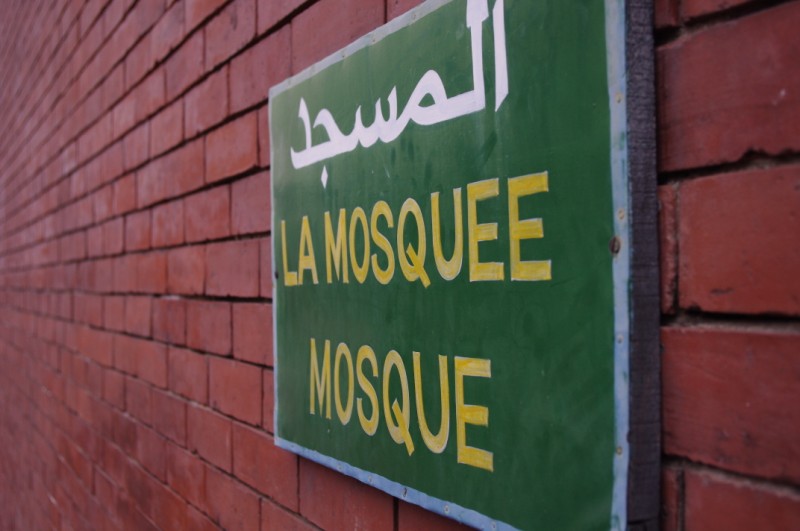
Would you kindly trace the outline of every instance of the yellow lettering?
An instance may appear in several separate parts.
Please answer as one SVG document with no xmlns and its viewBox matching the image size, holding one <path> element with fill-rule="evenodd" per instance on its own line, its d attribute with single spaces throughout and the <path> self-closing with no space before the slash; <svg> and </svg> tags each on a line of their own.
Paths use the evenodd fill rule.
<svg viewBox="0 0 800 531">
<path fill-rule="evenodd" d="M 303 216 L 301 227 L 300 253 L 298 265 L 298 274 L 299 272 L 298 284 L 303 285 L 303 275 L 305 270 L 311 271 L 313 284 L 318 284 L 318 277 L 308 216 Z"/>
<path fill-rule="evenodd" d="M 488 407 L 466 404 L 464 402 L 464 377 L 476 377 L 491 378 L 491 360 L 482 359 L 456 357 L 454 361 L 455 367 L 455 398 L 457 437 L 457 462 L 493 472 L 493 453 L 485 450 L 466 445 L 466 424 L 488 427 L 489 413 Z"/>
<path fill-rule="evenodd" d="M 382 216 L 387 220 L 388 228 L 393 228 L 394 224 L 392 213 L 388 204 L 384 201 L 379 201 L 373 208 L 371 216 L 371 231 L 373 240 L 376 246 L 384 252 L 387 258 L 387 265 L 386 269 L 381 269 L 378 263 L 378 258 L 376 254 L 372 254 L 372 269 L 376 279 L 382 284 L 385 285 L 389 283 L 393 277 L 395 270 L 395 265 L 394 256 L 390 242 L 378 229 L 378 218 Z"/>
<path fill-rule="evenodd" d="M 432 225 L 432 235 L 434 256 L 438 271 L 442 278 L 446 280 L 452 280 L 460 273 L 463 261 L 463 230 L 462 221 L 461 188 L 455 188 L 453 191 L 455 225 L 454 223 L 455 235 L 454 248 L 452 257 L 448 260 L 443 257 L 440 221 L 439 192 L 431 193 Z"/>
<path fill-rule="evenodd" d="M 357 398 L 357 412 L 362 428 L 367 435 L 372 436 L 376 433 L 378 427 L 379 421 L 378 399 L 375 389 L 362 370 L 362 365 L 365 360 L 369 362 L 372 367 L 372 376 L 377 379 L 378 373 L 378 366 L 376 357 L 374 352 L 368 345 L 364 345 L 358 350 L 356 364 L 358 382 L 360 387 L 370 400 L 372 414 L 368 419 L 364 414 L 361 397 Z"/>
<path fill-rule="evenodd" d="M 410 422 L 410 410 L 408 380 L 404 364 L 402 359 L 397 351 L 390 350 L 384 362 L 383 373 L 382 377 L 383 381 L 383 405 L 385 418 L 389 432 L 392 438 L 397 444 L 404 444 L 407 437 L 408 430 L 403 430 L 401 426 L 396 422 L 392 412 L 392 407 L 390 400 L 389 392 L 391 371 L 395 367 L 400 378 L 402 403 L 402 415 L 398 415 L 402 420 L 407 428 Z"/>
<path fill-rule="evenodd" d="M 334 238 L 332 226 L 331 217 L 329 212 L 324 212 L 326 251 L 327 283 L 332 283 L 332 270 L 331 263 L 333 260 L 337 280 L 341 280 L 345 284 L 349 283 L 349 277 L 347 256 L 346 221 L 346 209 L 342 208 L 339 213 L 336 236 Z"/>
<path fill-rule="evenodd" d="M 447 356 L 438 355 L 439 365 L 441 416 L 439 431 L 435 436 L 430 432 L 426 419 L 424 409 L 419 352 L 413 352 L 413 362 L 416 405 L 421 435 L 427 447 L 434 453 L 439 454 L 443 452 L 447 445 L 449 436 L 449 387 L 447 361 Z"/>
<path fill-rule="evenodd" d="M 524 239 L 536 239 L 544 237 L 543 222 L 541 218 L 519 220 L 519 198 L 525 196 L 548 191 L 548 176 L 547 172 L 512 178 L 508 182 L 509 220 L 510 244 L 510 267 L 512 280 L 527 281 L 536 281 L 551 280 L 551 261 L 521 261 L 520 241 Z"/>
<path fill-rule="evenodd" d="M 398 257 L 402 271 L 406 279 L 411 282 L 418 280 L 422 282 L 423 286 L 427 288 L 430 284 L 430 280 L 424 268 L 424 264 L 426 255 L 426 239 L 424 222 L 421 210 L 418 203 L 414 199 L 410 198 L 404 202 L 398 217 L 397 240 Z M 418 237 L 418 242 L 416 251 L 410 243 L 406 249 L 404 246 L 404 231 L 406 219 L 410 213 L 413 215 L 416 221 Z"/>
<path fill-rule="evenodd" d="M 324 405 L 326 410 L 325 417 L 331 419 L 331 396 L 330 373 L 330 341 L 326 340 L 324 346 L 324 350 L 321 375 L 320 372 L 315 339 L 311 337 L 310 344 L 310 413 L 315 415 L 315 390 L 318 397 L 318 403 L 321 415 Z"/>
<path fill-rule="evenodd" d="M 349 349 L 345 343 L 340 343 L 337 348 L 334 364 L 334 397 L 337 414 L 342 424 L 345 425 L 351 420 L 354 394 L 354 383 L 353 362 L 351 354 Z M 343 357 L 347 364 L 348 376 L 347 399 L 345 407 L 342 407 L 340 389 L 340 361 Z"/>
<path fill-rule="evenodd" d="M 367 222 L 365 212 L 361 207 L 356 207 L 353 212 L 350 220 L 349 237 L 350 248 L 349 249 L 351 262 L 355 276 L 358 282 L 363 284 L 366 279 L 369 269 L 370 243 Z M 357 221 L 361 225 L 364 242 L 364 251 L 363 260 L 359 263 L 356 256 L 356 247 L 355 242 Z"/>
<path fill-rule="evenodd" d="M 284 286 L 297 286 L 297 273 L 293 271 L 289 271 L 287 254 L 286 235 L 286 224 L 285 220 L 281 220 L 281 237 L 282 251 L 283 273 Z"/>
<path fill-rule="evenodd" d="M 499 181 L 497 178 L 467 184 L 469 257 L 470 263 L 470 282 L 481 281 L 498 281 L 504 279 L 503 264 L 498 262 L 480 263 L 478 243 L 484 241 L 496 240 L 498 236 L 498 228 L 497 223 L 489 223 L 479 224 L 477 220 L 477 202 L 483 200 L 494 197 L 499 196 Z"/>
</svg>

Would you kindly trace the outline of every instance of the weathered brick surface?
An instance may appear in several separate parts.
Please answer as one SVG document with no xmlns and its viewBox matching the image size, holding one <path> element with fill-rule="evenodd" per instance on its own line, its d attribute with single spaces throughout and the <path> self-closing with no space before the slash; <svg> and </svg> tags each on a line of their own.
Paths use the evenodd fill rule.
<svg viewBox="0 0 800 531">
<path fill-rule="evenodd" d="M 701 29 L 661 48 L 658 53 L 659 89 L 660 169 L 668 171 L 685 169 L 738 161 L 750 151 L 774 155 L 800 149 L 800 92 L 791 89 L 800 83 L 800 34 L 796 30 L 800 21 L 800 2 L 790 2 L 747 17 Z"/>
<path fill-rule="evenodd" d="M 728 9 L 746 4 L 755 0 L 683 0 L 680 6 L 681 12 L 684 17 L 689 19 L 701 16 L 714 14 Z"/>
<path fill-rule="evenodd" d="M 316 525 L 325 529 L 370 529 L 378 531 L 392 529 L 393 525 L 393 501 L 391 497 L 374 489 L 354 479 L 343 476 L 334 471 L 312 462 L 300 460 L 300 514 Z"/>
<path fill-rule="evenodd" d="M 706 311 L 749 314 L 772 313 L 800 316 L 800 281 L 795 273 L 800 270 L 800 184 L 800 166 L 792 165 L 772 169 L 723 174 L 694 180 L 681 185 L 679 202 L 680 290 L 680 305 L 685 308 L 699 308 Z"/>
<path fill-rule="evenodd" d="M 655 25 L 657 29 L 668 27 L 673 27 L 677 25 L 679 21 L 679 15 L 678 0 L 654 0 L 654 11 Z"/>
<path fill-rule="evenodd" d="M 678 189 L 677 185 L 664 185 L 659 188 L 658 195 L 660 236 L 659 243 L 661 276 L 660 280 L 661 292 L 661 311 L 665 314 L 674 313 L 677 295 L 678 247 L 677 220 L 677 201 Z"/>
<path fill-rule="evenodd" d="M 673 467 L 665 467 L 662 471 L 662 480 L 661 484 L 662 494 L 661 519 L 661 528 L 665 531 L 679 531 L 681 527 L 682 509 L 683 505 L 682 492 L 683 473 L 680 469 Z"/>
<path fill-rule="evenodd" d="M 268 88 L 422 2 L 413 0 L 79 0 L 66 2 L 6 2 L 0 22 L 0 268 L 0 529 L 393 529 L 460 529 L 460 525 L 276 448 L 274 444 L 274 378 Z M 799 529 L 800 420 L 797 413 L 800 298 L 800 185 L 797 155 L 800 150 L 800 0 L 655 0 L 658 128 L 663 380 L 662 528 L 667 529 Z"/>
<path fill-rule="evenodd" d="M 382 0 L 320 0 L 298 15 L 292 22 L 292 72 L 298 73 L 307 67 L 345 46 L 357 38 L 378 27 L 383 21 L 385 5 Z"/>
<path fill-rule="evenodd" d="M 800 391 L 800 333 L 763 330 L 739 330 L 706 326 L 689 328 L 669 327 L 663 329 L 663 377 L 664 449 L 667 454 L 681 456 L 745 474 L 800 483 L 800 409 L 791 405 Z"/>
<path fill-rule="evenodd" d="M 729 529 L 734 530 L 758 529 L 766 526 L 772 529 L 796 529 L 800 524 L 800 497 L 795 493 L 761 484 L 755 484 L 734 480 L 717 474 L 690 470 L 686 472 L 685 485 L 686 492 L 685 521 L 686 529 Z"/>
</svg>

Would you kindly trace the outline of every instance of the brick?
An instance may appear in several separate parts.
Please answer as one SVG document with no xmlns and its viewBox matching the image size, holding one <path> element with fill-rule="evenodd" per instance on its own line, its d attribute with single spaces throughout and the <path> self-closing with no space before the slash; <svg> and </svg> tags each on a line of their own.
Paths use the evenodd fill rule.
<svg viewBox="0 0 800 531">
<path fill-rule="evenodd" d="M 137 368 L 136 364 L 137 358 L 137 352 L 139 345 L 143 340 L 123 335 L 113 335 L 113 350 L 114 354 L 113 358 L 114 368 L 129 375 L 136 375 Z"/>
<path fill-rule="evenodd" d="M 168 101 L 172 99 L 165 94 L 165 70 L 162 68 L 158 68 L 145 78 L 145 80 L 136 88 L 134 93 L 136 98 L 135 115 L 136 122 L 139 122 L 151 115 Z"/>
<path fill-rule="evenodd" d="M 686 499 L 685 516 L 685 529 L 762 529 L 767 521 L 770 529 L 797 529 L 800 525 L 800 497 L 796 493 L 765 486 L 734 480 L 718 474 L 689 470 L 685 476 Z"/>
<path fill-rule="evenodd" d="M 151 44 L 150 53 L 152 58 L 156 61 L 160 61 L 172 50 L 176 48 L 185 35 L 184 27 L 185 17 L 185 6 L 180 3 L 174 3 L 155 25 L 151 33 L 150 46 Z"/>
<path fill-rule="evenodd" d="M 259 499 L 254 493 L 229 477 L 211 468 L 207 468 L 206 495 L 209 516 L 224 529 L 256 529 L 259 525 Z"/>
<path fill-rule="evenodd" d="M 111 330 L 120 331 L 124 330 L 125 326 L 125 297 L 117 296 L 110 296 L 104 298 L 104 327 Z"/>
<path fill-rule="evenodd" d="M 256 23 L 255 0 L 233 0 L 226 8 L 212 19 L 205 27 L 206 38 L 205 43 L 205 65 L 210 69 L 229 58 L 244 47 L 254 37 Z"/>
<path fill-rule="evenodd" d="M 187 306 L 187 345 L 191 348 L 222 355 L 230 355 L 231 349 L 231 304 L 224 302 L 200 301 L 188 301 Z"/>
<path fill-rule="evenodd" d="M 786 406 L 800 391 L 800 334 L 754 329 L 741 330 L 706 327 L 689 328 L 666 327 L 662 329 L 663 357 L 663 441 L 665 453 L 716 466 L 732 471 L 773 479 L 800 481 L 800 409 Z"/>
<path fill-rule="evenodd" d="M 193 507 L 188 505 L 187 514 L 187 529 L 190 529 L 194 531 L 218 531 L 219 527 L 215 524 L 202 513 Z"/>
<path fill-rule="evenodd" d="M 210 76 L 186 94 L 184 101 L 185 108 L 184 123 L 185 134 L 187 138 L 191 138 L 215 125 L 225 119 L 229 114 L 228 91 L 228 67 L 224 65 L 222 69 Z"/>
<path fill-rule="evenodd" d="M 116 500 L 117 492 L 117 488 L 113 482 L 96 467 L 94 477 L 95 495 L 99 502 L 107 507 L 112 507 Z"/>
<path fill-rule="evenodd" d="M 189 405 L 187 413 L 188 431 L 188 444 L 190 449 L 196 452 L 205 460 L 230 473 L 232 464 L 231 421 L 209 410 L 193 405 Z"/>
<path fill-rule="evenodd" d="M 411 9 L 422 3 L 422 0 L 386 0 L 387 12 L 387 20 L 390 20 L 405 13 Z"/>
<path fill-rule="evenodd" d="M 654 5 L 654 13 L 655 25 L 657 29 L 676 27 L 680 21 L 679 13 L 678 0 L 655 0 Z"/>
<path fill-rule="evenodd" d="M 298 73 L 320 60 L 344 47 L 353 41 L 380 26 L 384 21 L 384 0 L 321 0 L 313 5 L 293 19 L 291 26 L 292 30 L 292 65 L 293 73 Z"/>
<path fill-rule="evenodd" d="M 83 10 L 81 12 L 79 19 L 80 36 L 86 35 L 101 12 L 105 2 L 101 0 L 94 0 L 86 3 Z"/>
<path fill-rule="evenodd" d="M 731 8 L 743 5 L 754 1 L 752 0 L 681 0 L 680 9 L 682 15 L 687 19 L 693 19 L 698 17 L 712 14 L 727 10 Z"/>
<path fill-rule="evenodd" d="M 108 76 L 103 83 L 101 88 L 102 100 L 102 108 L 106 110 L 110 109 L 119 99 L 125 92 L 125 65 L 121 62 Z"/>
<path fill-rule="evenodd" d="M 178 100 L 158 113 L 150 122 L 150 154 L 154 157 L 174 147 L 183 141 L 183 101 Z"/>
<path fill-rule="evenodd" d="M 195 190 L 202 186 L 204 177 L 203 161 L 204 157 L 204 144 L 202 140 L 196 140 L 185 145 L 165 157 L 163 161 L 163 170 L 168 177 L 166 189 L 168 197 L 182 195 Z"/>
<path fill-rule="evenodd" d="M 146 342 L 145 348 L 141 348 L 138 353 L 137 366 L 137 375 L 144 380 L 155 386 L 163 388 L 167 387 L 167 371 L 166 346 L 152 342 Z"/>
<path fill-rule="evenodd" d="M 144 383 L 139 380 L 132 378 L 127 378 L 125 386 L 126 398 L 126 411 L 132 416 L 138 420 L 146 424 L 150 424 L 152 417 L 152 405 L 150 388 Z"/>
<path fill-rule="evenodd" d="M 124 155 L 123 142 L 119 141 L 109 146 L 97 159 L 100 167 L 100 173 L 94 175 L 94 179 L 90 179 L 90 188 L 93 190 L 120 177 L 124 171 Z M 96 220 L 105 219 L 95 217 Z"/>
<path fill-rule="evenodd" d="M 179 344 L 184 344 L 186 339 L 186 304 L 184 300 L 173 298 L 157 298 L 153 300 L 153 326 L 152 334 L 154 339 L 168 343 Z"/>
<path fill-rule="evenodd" d="M 98 327 L 102 326 L 103 318 L 103 298 L 99 296 L 81 293 L 75 293 L 73 300 L 74 308 L 74 319 L 79 322 L 84 323 Z"/>
<path fill-rule="evenodd" d="M 231 112 L 235 113 L 267 100 L 269 88 L 290 76 L 291 71 L 290 64 L 290 55 L 286 51 L 291 49 L 290 40 L 290 27 L 287 26 L 266 38 L 247 50 L 232 61 L 230 67 L 230 98 Z M 261 72 L 261 75 L 253 76 L 252 72 Z"/>
<path fill-rule="evenodd" d="M 273 325 L 272 304 L 238 303 L 233 306 L 233 357 L 254 363 L 271 366 L 273 362 L 272 350 L 273 346 Z"/>
<path fill-rule="evenodd" d="M 199 31 L 182 44 L 180 48 L 169 58 L 165 66 L 166 74 L 166 85 L 167 99 L 171 101 L 201 77 L 204 71 L 203 51 L 204 47 L 204 31 Z M 187 2 L 187 7 L 192 2 Z"/>
<path fill-rule="evenodd" d="M 205 266 L 205 249 L 201 246 L 173 249 L 168 252 L 168 293 L 195 294 L 201 294 L 204 290 Z"/>
<path fill-rule="evenodd" d="M 235 476 L 261 493 L 265 494 L 287 508 L 296 511 L 298 507 L 297 490 L 297 457 L 276 447 L 271 436 L 246 427 L 235 424 L 233 431 L 233 470 Z"/>
<path fill-rule="evenodd" d="M 282 508 L 268 499 L 263 499 L 261 507 L 261 530 L 266 531 L 274 529 L 279 529 L 283 531 L 312 531 L 317 528 L 299 518 L 294 514 Z"/>
<path fill-rule="evenodd" d="M 132 334 L 142 336 L 150 336 L 151 328 L 152 301 L 150 297 L 144 297 L 130 296 L 125 299 L 125 331 Z"/>
<path fill-rule="evenodd" d="M 112 361 L 112 346 L 113 336 L 108 333 L 82 326 L 78 329 L 77 346 L 80 353 L 102 365 L 106 366 L 110 366 Z"/>
<path fill-rule="evenodd" d="M 164 199 L 182 195 L 198 188 L 203 184 L 203 171 L 204 148 L 202 140 L 198 140 L 187 144 L 146 166 L 137 173 L 138 184 L 137 197 L 139 207 L 147 206 Z"/>
<path fill-rule="evenodd" d="M 394 528 L 394 501 L 392 497 L 352 478 L 340 474 L 332 470 L 307 460 L 300 459 L 300 514 L 319 527 L 326 529 L 354 529 L 389 530 Z"/>
<path fill-rule="evenodd" d="M 681 307 L 717 312 L 731 312 L 752 314 L 769 313 L 800 315 L 800 284 L 795 273 L 800 269 L 800 223 L 791 222 L 800 218 L 800 165 L 739 172 L 692 180 L 682 184 L 679 205 L 679 243 L 680 247 L 679 294 Z"/>
<path fill-rule="evenodd" d="M 102 16 L 103 22 L 103 32 L 106 36 L 112 32 L 116 28 L 130 6 L 133 2 L 130 0 L 125 1 L 109 2 Z"/>
<path fill-rule="evenodd" d="M 679 531 L 681 528 L 683 498 L 682 491 L 682 471 L 675 467 L 662 467 L 661 495 L 662 499 L 661 514 L 661 528 L 665 531 Z"/>
<path fill-rule="evenodd" d="M 258 297 L 259 291 L 259 249 L 257 240 L 241 240 L 210 244 L 206 246 L 206 275 L 205 286 L 206 294 L 217 296 Z"/>
<path fill-rule="evenodd" d="M 418 506 L 407 503 L 403 501 L 398 501 L 398 531 L 410 531 L 422 529 L 434 529 L 444 531 L 466 531 L 471 528 L 452 520 L 426 510 Z"/>
<path fill-rule="evenodd" d="M 160 252 L 152 252 L 135 256 L 136 287 L 135 291 L 150 293 L 163 293 L 166 288 L 166 276 L 167 272 L 166 261 L 166 253 Z"/>
<path fill-rule="evenodd" d="M 111 186 L 104 186 L 93 194 L 94 219 L 96 223 L 104 221 L 112 215 L 112 206 L 113 192 Z"/>
<path fill-rule="evenodd" d="M 125 77 L 128 89 L 136 85 L 147 73 L 155 63 L 151 53 L 151 48 L 150 35 L 143 38 L 126 57 L 125 62 Z"/>
<path fill-rule="evenodd" d="M 230 186 L 223 186 L 204 191 L 185 198 L 185 234 L 187 242 L 194 242 L 222 238 L 230 235 Z"/>
<path fill-rule="evenodd" d="M 159 484 L 155 489 L 154 501 L 151 509 L 153 521 L 162 529 L 187 529 L 187 502 L 164 486 Z"/>
<path fill-rule="evenodd" d="M 270 166 L 270 146 L 269 123 L 269 112 L 268 107 L 262 107 L 258 112 L 258 124 L 259 146 L 259 163 L 261 167 L 265 167 Z"/>
<path fill-rule="evenodd" d="M 78 138 L 78 160 L 84 162 L 101 151 L 115 135 L 113 135 L 111 115 L 107 113 L 96 122 L 84 133 Z"/>
<path fill-rule="evenodd" d="M 150 247 L 151 224 L 151 213 L 148 209 L 147 210 L 127 215 L 125 218 L 125 248 L 126 252 L 145 250 Z"/>
<path fill-rule="evenodd" d="M 158 413 L 153 416 L 153 425 L 154 429 L 164 436 L 182 446 L 186 446 L 186 431 L 187 415 L 186 411 L 187 407 L 186 402 L 159 390 L 153 390 L 151 395 L 153 410 Z"/>
<path fill-rule="evenodd" d="M 260 240 L 260 293 L 262 297 L 272 298 L 273 294 L 272 291 L 273 287 L 272 258 L 272 242 L 270 237 Z"/>
<path fill-rule="evenodd" d="M 125 389 L 124 376 L 120 373 L 110 370 L 104 371 L 103 384 L 103 399 L 114 406 L 119 409 L 125 409 Z"/>
<path fill-rule="evenodd" d="M 263 34 L 289 15 L 303 4 L 304 0 L 258 0 L 258 33 Z"/>
<path fill-rule="evenodd" d="M 270 176 L 268 172 L 263 172 L 256 175 L 237 181 L 232 185 L 231 226 L 232 232 L 237 235 L 270 231 L 271 220 Z"/>
<path fill-rule="evenodd" d="M 790 2 L 750 16 L 704 29 L 661 48 L 658 53 L 659 147 L 660 170 L 672 171 L 737 161 L 749 152 L 775 154 L 798 149 L 800 140 L 800 92 L 787 89 L 800 83 L 800 32 L 795 31 L 800 23 L 800 3 Z"/>
<path fill-rule="evenodd" d="M 183 201 L 179 200 L 163 204 L 153 208 L 153 212 L 151 242 L 154 247 L 161 247 L 178 245 L 184 243 L 184 218 Z"/>
<path fill-rule="evenodd" d="M 168 355 L 169 371 L 169 388 L 175 393 L 202 404 L 208 404 L 208 370 L 206 357 L 188 350 L 170 347 Z"/>
<path fill-rule="evenodd" d="M 124 168 L 126 171 L 137 167 L 149 158 L 149 141 L 150 130 L 149 121 L 134 129 L 124 137 L 123 141 L 124 151 Z"/>
<path fill-rule="evenodd" d="M 257 367 L 236 361 L 217 358 L 209 358 L 209 400 L 211 406 L 228 415 L 251 424 L 260 424 L 262 419 L 261 414 L 261 383 L 262 379 L 261 370 Z"/>
<path fill-rule="evenodd" d="M 248 170 L 258 165 L 257 113 L 252 112 L 215 130 L 206 136 L 206 182 L 214 182 Z"/>
<path fill-rule="evenodd" d="M 81 260 L 85 259 L 87 255 L 86 236 L 84 232 L 79 232 L 59 239 L 59 257 L 61 261 L 68 261 Z"/>
<path fill-rule="evenodd" d="M 113 184 L 113 212 L 118 215 L 126 213 L 136 208 L 137 201 L 136 192 L 136 182 L 135 175 L 129 174 Z"/>
<path fill-rule="evenodd" d="M 191 503 L 201 507 L 205 505 L 205 466 L 199 458 L 173 444 L 167 444 L 167 481 L 170 487 L 182 497 Z"/>
<path fill-rule="evenodd" d="M 186 26 L 187 32 L 191 30 L 220 7 L 228 0 L 187 0 L 185 3 L 185 12 Z"/>
<path fill-rule="evenodd" d="M 164 481 L 166 477 L 166 439 L 161 436 L 153 430 L 141 424 L 137 424 L 136 436 L 137 441 L 135 457 L 147 471 L 156 476 L 159 480 Z"/>
<path fill-rule="evenodd" d="M 122 252 L 124 248 L 124 217 L 119 217 L 109 221 L 102 225 L 101 230 L 102 232 L 103 254 L 109 255 L 114 254 L 118 254 Z"/>
</svg>

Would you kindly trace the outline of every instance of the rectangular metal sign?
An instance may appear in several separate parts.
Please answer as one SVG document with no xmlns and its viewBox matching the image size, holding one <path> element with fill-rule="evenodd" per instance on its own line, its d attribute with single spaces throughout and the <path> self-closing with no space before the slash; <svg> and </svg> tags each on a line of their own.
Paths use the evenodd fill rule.
<svg viewBox="0 0 800 531">
<path fill-rule="evenodd" d="M 616 0 L 432 0 L 270 91 L 276 375 L 276 444 L 341 471 L 396 496 L 467 523 L 486 528 L 588 529 L 625 527 L 628 457 L 629 196 L 626 169 L 624 2 Z"/>
</svg>

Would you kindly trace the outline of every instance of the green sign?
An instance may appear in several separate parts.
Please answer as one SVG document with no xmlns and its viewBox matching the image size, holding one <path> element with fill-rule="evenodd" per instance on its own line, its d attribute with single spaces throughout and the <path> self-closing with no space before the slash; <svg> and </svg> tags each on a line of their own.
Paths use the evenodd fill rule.
<svg viewBox="0 0 800 531">
<path fill-rule="evenodd" d="M 623 528 L 626 522 L 628 310 L 627 179 L 625 174 L 624 19 L 620 0 L 432 0 L 271 90 L 273 228 L 275 284 L 276 438 L 278 445 L 342 471 L 394 495 L 478 527 L 557 529 Z"/>
</svg>

